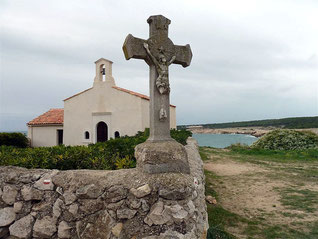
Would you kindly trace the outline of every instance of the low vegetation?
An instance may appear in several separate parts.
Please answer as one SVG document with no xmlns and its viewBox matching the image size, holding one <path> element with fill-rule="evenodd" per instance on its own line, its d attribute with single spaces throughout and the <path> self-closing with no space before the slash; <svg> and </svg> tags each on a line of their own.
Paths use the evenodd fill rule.
<svg viewBox="0 0 318 239">
<path fill-rule="evenodd" d="M 26 136 L 24 134 L 20 133 L 0 133 L 0 146 L 4 145 L 9 146 L 14 146 L 22 148 L 26 148 L 28 145 L 28 140 Z"/>
<path fill-rule="evenodd" d="M 226 123 L 206 124 L 201 125 L 205 128 L 224 128 L 245 127 L 276 127 L 290 129 L 297 129 L 314 128 L 318 128 L 318 116 L 314 117 L 300 117 L 288 118 L 276 119 L 258 120 L 254 121 L 232 122 Z M 182 126 L 178 126 L 180 127 L 180 129 L 188 127 L 185 125 Z"/>
<path fill-rule="evenodd" d="M 300 150 L 314 148 L 318 148 L 318 135 L 314 133 L 308 131 L 304 131 L 286 130 L 279 129 L 270 132 L 265 135 L 257 141 L 250 147 L 255 148 L 274 150 Z"/>
<path fill-rule="evenodd" d="M 63 146 L 65 145 L 50 147 L 28 148 L 20 148 L 13 146 L 8 146 L 4 145 L 0 146 L 0 166 L 6 166 L 10 165 L 31 168 L 57 169 L 61 170 L 80 169 L 105 169 L 110 170 L 126 168 L 133 168 L 136 164 L 136 160 L 134 156 L 134 149 L 136 145 L 146 141 L 149 135 L 149 129 L 144 132 L 140 132 L 133 137 L 126 136 L 101 143 L 93 144 L 86 146 Z M 180 143 L 185 145 L 188 137 L 192 135 L 191 132 L 183 130 L 171 130 L 171 136 Z"/>
</svg>

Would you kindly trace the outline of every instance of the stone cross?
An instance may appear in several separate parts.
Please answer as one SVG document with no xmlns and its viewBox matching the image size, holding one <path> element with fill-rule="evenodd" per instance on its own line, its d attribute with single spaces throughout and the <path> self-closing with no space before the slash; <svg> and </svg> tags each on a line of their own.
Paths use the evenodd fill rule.
<svg viewBox="0 0 318 239">
<path fill-rule="evenodd" d="M 123 47 L 126 60 L 133 58 L 145 60 L 150 68 L 150 135 L 148 141 L 154 142 L 161 141 L 167 141 L 172 140 L 170 134 L 170 92 L 168 68 L 171 63 L 179 64 L 185 67 L 189 66 L 192 58 L 192 53 L 189 45 L 182 46 L 176 45 L 168 38 L 168 27 L 171 21 L 160 14 L 155 16 L 150 16 L 147 21 L 150 29 L 148 40 L 137 38 L 129 34 L 126 38 Z"/>
</svg>

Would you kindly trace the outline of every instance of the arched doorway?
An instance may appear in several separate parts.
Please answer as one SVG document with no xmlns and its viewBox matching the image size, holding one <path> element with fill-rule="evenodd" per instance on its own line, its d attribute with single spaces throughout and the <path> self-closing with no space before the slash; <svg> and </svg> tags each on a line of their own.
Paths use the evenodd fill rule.
<svg viewBox="0 0 318 239">
<path fill-rule="evenodd" d="M 101 121 L 97 125 L 97 142 L 104 142 L 108 140 L 108 128 L 106 123 Z"/>
</svg>

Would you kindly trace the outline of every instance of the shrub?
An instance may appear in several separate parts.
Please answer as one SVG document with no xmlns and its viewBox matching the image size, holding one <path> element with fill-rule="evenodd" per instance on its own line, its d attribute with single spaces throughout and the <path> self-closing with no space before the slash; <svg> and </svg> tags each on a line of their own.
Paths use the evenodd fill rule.
<svg viewBox="0 0 318 239">
<path fill-rule="evenodd" d="M 180 143 L 184 145 L 186 145 L 186 142 L 187 138 L 192 136 L 192 132 L 188 131 L 183 129 L 184 130 L 177 130 L 173 129 L 172 131 L 171 129 L 171 137 L 173 138 Z"/>
<path fill-rule="evenodd" d="M 0 133 L 0 146 L 4 145 L 9 146 L 14 146 L 22 148 L 24 148 L 28 146 L 28 140 L 26 136 L 22 133 Z"/>
<path fill-rule="evenodd" d="M 318 135 L 308 131 L 304 131 L 286 130 L 279 129 L 268 133 L 262 137 L 251 146 L 251 148 L 255 148 L 271 150 L 298 150 L 314 148 L 318 148 Z"/>
<path fill-rule="evenodd" d="M 149 131 L 147 128 L 144 132 L 139 132 L 133 137 L 126 136 L 99 143 L 93 144 L 86 146 L 65 146 L 63 145 L 51 147 L 27 148 L 20 148 L 4 145 L 0 146 L 0 165 L 6 165 L 19 166 L 29 168 L 39 168 L 64 170 L 77 169 L 89 169 L 112 170 L 124 168 L 131 168 L 136 166 L 136 160 L 134 156 L 134 149 L 136 145 L 146 141 L 149 135 Z M 186 140 L 190 134 L 183 130 L 182 131 L 172 130 L 172 137 L 176 139 L 179 142 L 185 144 Z"/>
</svg>

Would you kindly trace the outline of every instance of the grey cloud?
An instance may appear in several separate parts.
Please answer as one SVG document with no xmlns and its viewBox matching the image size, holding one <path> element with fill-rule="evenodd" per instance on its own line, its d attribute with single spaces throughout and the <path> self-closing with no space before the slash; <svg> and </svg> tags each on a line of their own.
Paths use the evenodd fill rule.
<svg viewBox="0 0 318 239">
<path fill-rule="evenodd" d="M 114 62 L 113 73 L 118 86 L 148 94 L 148 66 L 141 60 L 125 60 L 121 48 L 126 35 L 130 33 L 137 37 L 148 38 L 148 27 L 146 20 L 148 16 L 160 13 L 171 19 L 170 36 L 174 43 L 181 45 L 190 43 L 194 55 L 191 67 L 185 68 L 175 65 L 170 68 L 171 102 L 177 105 L 177 124 L 218 122 L 294 116 L 318 115 L 317 85 L 318 65 L 316 43 L 318 39 L 317 27 L 312 23 L 318 20 L 312 9 L 318 8 L 318 3 L 313 1 L 298 2 L 294 1 L 275 2 L 267 1 L 250 2 L 246 1 L 231 1 L 226 4 L 220 1 L 175 1 L 162 1 L 150 4 L 146 1 L 44 1 L 35 0 L 26 2 L 12 0 L 0 2 L 1 25 L 0 46 L 1 62 L 0 103 L 1 121 L 0 130 L 10 130 L 25 129 L 25 124 L 21 124 L 52 107 L 63 107 L 62 99 L 92 86 L 95 71 L 93 62 L 103 56 Z"/>
</svg>

